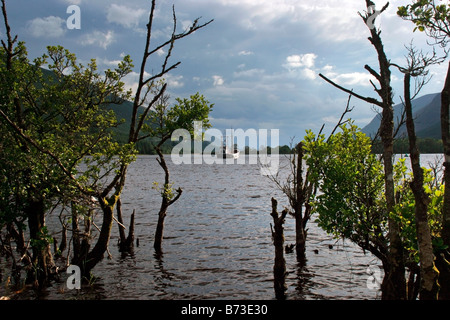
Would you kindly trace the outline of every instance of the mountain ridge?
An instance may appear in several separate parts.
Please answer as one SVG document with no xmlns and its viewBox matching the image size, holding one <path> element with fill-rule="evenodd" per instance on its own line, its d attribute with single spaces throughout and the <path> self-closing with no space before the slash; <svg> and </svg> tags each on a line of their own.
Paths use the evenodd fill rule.
<svg viewBox="0 0 450 320">
<path fill-rule="evenodd" d="M 440 111 L 441 101 L 441 93 L 432 93 L 417 98 L 412 101 L 413 116 L 415 121 L 416 135 L 419 138 L 441 139 Z M 362 132 L 371 137 L 375 137 L 380 125 L 381 115 L 377 114 L 366 126 L 362 128 Z M 403 108 L 403 104 L 401 103 L 394 106 L 394 116 L 396 128 L 400 119 Z M 403 123 L 398 132 L 398 138 L 407 138 L 406 126 Z"/>
</svg>

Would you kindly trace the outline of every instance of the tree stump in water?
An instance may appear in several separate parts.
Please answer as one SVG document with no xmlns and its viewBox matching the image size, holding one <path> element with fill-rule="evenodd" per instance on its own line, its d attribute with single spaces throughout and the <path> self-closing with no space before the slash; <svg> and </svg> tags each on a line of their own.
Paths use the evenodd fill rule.
<svg viewBox="0 0 450 320">
<path fill-rule="evenodd" d="M 271 228 L 273 243 L 275 247 L 274 274 L 274 284 L 275 294 L 277 299 L 285 299 L 285 292 L 287 289 L 285 282 L 286 271 L 286 267 L 284 255 L 284 228 L 283 226 L 288 210 L 285 208 L 280 216 L 277 210 L 277 200 L 272 197 L 272 210 L 271 215 L 274 222 L 274 227 L 271 223 Z"/>
</svg>

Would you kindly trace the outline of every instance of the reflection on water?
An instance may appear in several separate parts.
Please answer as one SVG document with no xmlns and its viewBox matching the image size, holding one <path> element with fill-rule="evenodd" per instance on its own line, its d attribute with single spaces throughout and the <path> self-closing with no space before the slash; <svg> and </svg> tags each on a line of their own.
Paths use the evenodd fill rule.
<svg viewBox="0 0 450 320">
<path fill-rule="evenodd" d="M 123 220 L 127 222 L 132 211 L 136 209 L 135 238 L 139 238 L 139 247 L 135 246 L 132 254 L 122 254 L 117 250 L 118 226 L 114 226 L 110 247 L 111 259 L 106 258 L 92 270 L 96 277 L 89 286 L 78 293 L 67 290 L 58 290 L 58 285 L 48 288 L 45 299 L 80 298 L 125 299 L 275 299 L 273 276 L 274 248 L 272 244 L 270 228 L 271 197 L 277 198 L 281 206 L 286 205 L 285 198 L 267 177 L 261 176 L 259 166 L 254 164 L 228 165 L 170 165 L 174 188 L 183 187 L 183 194 L 179 201 L 169 208 L 164 230 L 163 255 L 158 257 L 153 254 L 153 239 L 160 202 L 158 192 L 152 189 L 152 181 L 162 181 L 163 176 L 154 156 L 140 156 L 128 171 L 127 182 L 122 199 Z M 361 250 L 348 242 L 334 240 L 317 227 L 313 217 L 309 224 L 307 244 L 307 260 L 303 263 L 297 262 L 295 253 L 285 255 L 287 272 L 286 283 L 286 299 L 374 299 L 379 297 L 379 292 L 367 288 L 367 267 L 378 263 L 377 259 L 368 254 L 364 255 Z M 285 244 L 295 243 L 293 217 L 287 217 L 285 225 Z"/>
</svg>

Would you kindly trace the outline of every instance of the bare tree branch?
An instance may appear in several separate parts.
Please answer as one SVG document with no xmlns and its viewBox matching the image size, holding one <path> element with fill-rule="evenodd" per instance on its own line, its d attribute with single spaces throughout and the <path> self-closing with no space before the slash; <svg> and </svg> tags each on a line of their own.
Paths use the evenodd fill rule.
<svg viewBox="0 0 450 320">
<path fill-rule="evenodd" d="M 320 72 L 319 76 L 332 85 L 341 90 L 361 100 L 365 101 L 369 103 L 374 104 L 381 107 L 383 106 L 382 102 L 370 97 L 365 97 L 358 94 L 337 84 L 322 74 Z"/>
<path fill-rule="evenodd" d="M 350 93 L 347 102 L 346 107 L 339 120 L 334 128 L 331 133 L 330 136 L 334 135 L 335 131 L 341 126 L 346 123 L 349 122 L 350 119 L 343 121 L 343 119 L 348 112 L 349 114 L 352 110 L 353 112 L 354 107 L 350 107 L 350 103 L 352 95 Z"/>
<path fill-rule="evenodd" d="M 212 20 L 202 24 L 199 24 L 199 18 L 196 19 L 189 28 L 180 33 L 176 34 L 177 23 L 177 19 L 174 6 L 172 7 L 173 23 L 171 38 L 152 49 L 150 49 L 154 16 L 156 8 L 156 0 L 152 0 L 151 8 L 147 25 L 147 30 L 146 41 L 143 58 L 141 63 L 139 81 L 134 100 L 129 136 L 129 142 L 136 142 L 143 139 L 139 135 L 139 134 L 146 116 L 156 102 L 163 94 L 166 88 L 165 84 L 147 106 L 144 112 L 145 116 L 141 118 L 136 127 L 137 117 L 137 112 L 139 108 L 144 103 L 149 92 L 150 88 L 146 90 L 142 99 L 142 91 L 146 86 L 149 87 L 153 86 L 153 81 L 160 79 L 166 74 L 179 66 L 182 62 L 177 62 L 170 65 L 169 62 L 174 47 L 175 41 L 179 40 L 192 34 L 196 31 L 208 25 L 214 21 Z M 146 78 L 145 77 L 145 71 L 149 58 L 154 54 L 167 46 L 170 46 L 164 58 L 160 71 Z"/>
<path fill-rule="evenodd" d="M 365 65 L 364 68 L 379 81 L 381 81 L 381 77 L 379 73 L 372 69 L 369 65 Z"/>
</svg>

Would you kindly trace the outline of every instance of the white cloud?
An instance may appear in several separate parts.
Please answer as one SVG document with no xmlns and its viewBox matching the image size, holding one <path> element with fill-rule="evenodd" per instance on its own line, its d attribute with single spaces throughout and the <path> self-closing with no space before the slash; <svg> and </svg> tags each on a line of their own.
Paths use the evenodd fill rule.
<svg viewBox="0 0 450 320">
<path fill-rule="evenodd" d="M 184 79 L 183 75 L 173 75 L 169 73 L 164 76 L 166 82 L 167 82 L 169 90 L 181 88 L 185 86 Z M 133 93 L 136 93 L 138 87 L 140 74 L 137 72 L 133 71 L 127 75 L 123 80 L 125 84 L 126 89 L 131 89 Z M 144 79 L 151 77 L 151 74 L 147 72 L 144 72 Z M 200 79 L 192 79 L 195 81 L 200 81 Z M 109 62 L 113 65 L 113 60 Z"/>
<path fill-rule="evenodd" d="M 255 69 L 244 70 L 235 72 L 233 73 L 234 77 L 238 77 L 236 78 L 243 77 L 251 77 L 260 76 L 264 74 L 264 70 L 255 68 Z"/>
<path fill-rule="evenodd" d="M 358 72 L 342 73 L 340 74 L 335 71 L 335 67 L 330 65 L 325 65 L 322 69 L 325 76 L 336 83 L 343 86 L 356 86 L 354 85 L 363 86 L 371 86 L 370 81 L 371 80 L 376 84 L 375 78 L 367 72 Z M 392 75 L 392 80 L 396 79 L 395 75 Z"/>
<path fill-rule="evenodd" d="M 121 25 L 127 28 L 136 28 L 138 25 L 140 20 L 148 11 L 144 9 L 134 9 L 121 5 L 111 4 L 107 11 L 107 21 L 111 23 L 116 23 Z"/>
<path fill-rule="evenodd" d="M 301 73 L 303 77 L 309 80 L 313 80 L 316 79 L 316 72 L 313 70 L 308 68 L 304 68 L 306 69 L 303 69 Z"/>
<path fill-rule="evenodd" d="M 166 54 L 166 52 L 162 49 L 164 48 L 161 48 L 156 51 L 156 52 L 158 56 L 162 56 Z"/>
<path fill-rule="evenodd" d="M 323 121 L 329 123 L 334 123 L 332 124 L 338 123 L 339 119 L 337 116 L 333 115 L 329 116 L 322 117 L 322 119 Z"/>
<path fill-rule="evenodd" d="M 224 80 L 221 76 L 217 75 L 213 75 L 212 77 L 214 82 L 214 86 L 222 86 L 224 84 Z"/>
<path fill-rule="evenodd" d="M 356 85 L 363 86 L 371 86 L 370 81 L 370 80 L 374 81 L 376 79 L 367 72 L 363 73 L 364 72 L 357 72 L 349 73 L 337 74 L 333 72 L 325 73 L 325 77 L 326 76 L 336 83 L 340 85 L 347 86 L 352 86 Z"/>
<path fill-rule="evenodd" d="M 286 59 L 286 63 L 284 66 L 288 68 L 288 69 L 293 68 L 297 68 L 304 67 L 309 69 L 313 68 L 315 64 L 315 60 L 317 57 L 317 55 L 313 53 L 307 53 L 309 54 L 296 55 L 292 55 L 287 57 Z"/>
<path fill-rule="evenodd" d="M 65 30 L 64 25 L 66 21 L 59 17 L 51 16 L 43 18 L 36 18 L 32 20 L 27 23 L 27 29 L 30 34 L 35 37 L 56 38 L 60 37 L 65 34 Z"/>
<path fill-rule="evenodd" d="M 341 0 L 315 1 L 281 0 L 216 0 L 226 8 L 235 9 L 239 16 L 235 21 L 242 27 L 246 29 L 258 31 L 264 30 L 271 32 L 277 29 L 290 25 L 297 29 L 309 33 L 311 37 L 315 37 L 321 40 L 326 40 L 334 42 L 340 42 L 350 40 L 362 40 L 367 37 L 367 29 L 357 12 L 363 12 L 366 8 L 364 1 L 358 0 L 346 0 L 345 3 Z M 389 13 L 396 13 L 397 4 L 391 5 L 388 9 Z M 377 4 L 377 8 L 383 4 L 385 3 Z"/>
<path fill-rule="evenodd" d="M 251 51 L 244 50 L 242 51 L 241 51 L 237 54 L 240 56 L 244 56 L 251 55 L 255 54 Z"/>
<path fill-rule="evenodd" d="M 185 20 L 181 21 L 181 22 L 183 30 L 187 30 L 193 25 L 193 21 L 189 20 Z"/>
<path fill-rule="evenodd" d="M 315 61 L 318 56 L 313 53 L 306 53 L 308 54 L 295 55 L 291 55 L 286 58 L 286 63 L 282 66 L 289 71 L 290 76 L 298 77 L 304 79 L 308 80 L 312 80 L 316 79 L 317 72 L 314 70 L 315 66 Z"/>
<path fill-rule="evenodd" d="M 270 23 L 282 17 L 290 16 L 291 19 L 298 15 L 295 13 L 299 10 L 299 0 L 284 0 L 280 1 L 266 0 L 218 0 L 225 6 L 239 7 L 240 11 L 245 13 L 246 18 L 239 21 L 240 24 L 245 27 L 251 29 L 255 28 L 260 22 Z"/>
<path fill-rule="evenodd" d="M 139 80 L 140 74 L 137 72 L 133 71 L 127 75 L 123 80 L 125 84 L 125 87 L 127 90 L 130 89 L 132 90 L 133 94 L 135 94 L 137 90 L 139 84 Z M 145 72 L 144 73 L 144 78 L 147 78 L 151 76 L 149 73 Z"/>
<path fill-rule="evenodd" d="M 101 63 L 109 68 L 116 68 L 121 61 L 122 63 L 122 60 L 111 60 L 104 58 L 97 58 L 97 61 L 101 62 Z"/>
<path fill-rule="evenodd" d="M 175 76 L 170 74 L 166 74 L 165 77 L 166 80 L 168 84 L 169 88 L 173 89 L 176 88 L 180 88 L 184 86 L 183 77 L 184 76 L 180 75 Z"/>
<path fill-rule="evenodd" d="M 114 32 L 110 30 L 110 31 L 106 32 L 106 33 L 96 30 L 91 33 L 86 35 L 82 38 L 81 43 L 83 45 L 97 45 L 102 48 L 105 49 L 112 43 L 114 42 Z"/>
<path fill-rule="evenodd" d="M 324 72 L 328 72 L 326 73 L 332 72 L 333 68 L 333 66 L 329 65 L 325 65 L 323 68 Z"/>
</svg>

